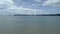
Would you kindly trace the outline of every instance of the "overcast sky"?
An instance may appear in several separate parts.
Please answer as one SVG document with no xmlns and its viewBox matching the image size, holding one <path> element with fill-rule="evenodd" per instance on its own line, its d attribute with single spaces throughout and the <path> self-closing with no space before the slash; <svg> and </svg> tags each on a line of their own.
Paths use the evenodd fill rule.
<svg viewBox="0 0 60 34">
<path fill-rule="evenodd" d="M 23 13 L 28 14 L 39 14 L 46 13 L 44 14 L 55 13 L 60 13 L 60 0 L 0 0 L 0 14 L 4 14 L 13 13 L 11 14 L 16 13 L 25 14 Z"/>
</svg>

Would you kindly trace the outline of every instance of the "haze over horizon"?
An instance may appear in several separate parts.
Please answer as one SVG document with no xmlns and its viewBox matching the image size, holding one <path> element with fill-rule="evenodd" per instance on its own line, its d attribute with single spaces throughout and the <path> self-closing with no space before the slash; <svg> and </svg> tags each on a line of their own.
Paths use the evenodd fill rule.
<svg viewBox="0 0 60 34">
<path fill-rule="evenodd" d="M 4 15 L 15 14 L 15 13 L 20 14 L 51 14 L 60 13 L 60 0 L 0 0 L 0 15 Z"/>
</svg>

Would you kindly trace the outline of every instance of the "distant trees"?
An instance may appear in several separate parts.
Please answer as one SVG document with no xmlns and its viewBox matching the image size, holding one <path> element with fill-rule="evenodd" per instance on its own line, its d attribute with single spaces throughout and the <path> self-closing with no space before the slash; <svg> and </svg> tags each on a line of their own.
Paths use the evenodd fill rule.
<svg viewBox="0 0 60 34">
<path fill-rule="evenodd" d="M 58 16 L 60 16 L 60 14 L 55 14 Z"/>
<path fill-rule="evenodd" d="M 26 14 L 14 14 L 14 16 L 60 16 L 60 14 L 39 14 L 33 15 L 35 14 L 28 14 L 30 15 Z"/>
</svg>

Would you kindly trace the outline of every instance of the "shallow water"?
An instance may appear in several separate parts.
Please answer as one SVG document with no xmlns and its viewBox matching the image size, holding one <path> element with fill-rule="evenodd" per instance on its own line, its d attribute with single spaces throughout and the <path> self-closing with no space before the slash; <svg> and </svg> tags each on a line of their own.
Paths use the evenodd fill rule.
<svg viewBox="0 0 60 34">
<path fill-rule="evenodd" d="M 60 16 L 0 16 L 0 34 L 60 34 Z"/>
</svg>

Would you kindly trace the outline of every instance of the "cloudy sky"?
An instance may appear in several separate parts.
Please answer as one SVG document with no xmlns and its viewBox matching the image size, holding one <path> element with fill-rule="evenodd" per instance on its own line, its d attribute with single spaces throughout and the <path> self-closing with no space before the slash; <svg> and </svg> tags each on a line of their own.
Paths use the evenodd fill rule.
<svg viewBox="0 0 60 34">
<path fill-rule="evenodd" d="M 0 14 L 10 14 L 8 13 L 12 14 L 16 13 L 23 14 L 43 14 L 56 13 L 60 13 L 60 0 L 0 0 Z"/>
</svg>

